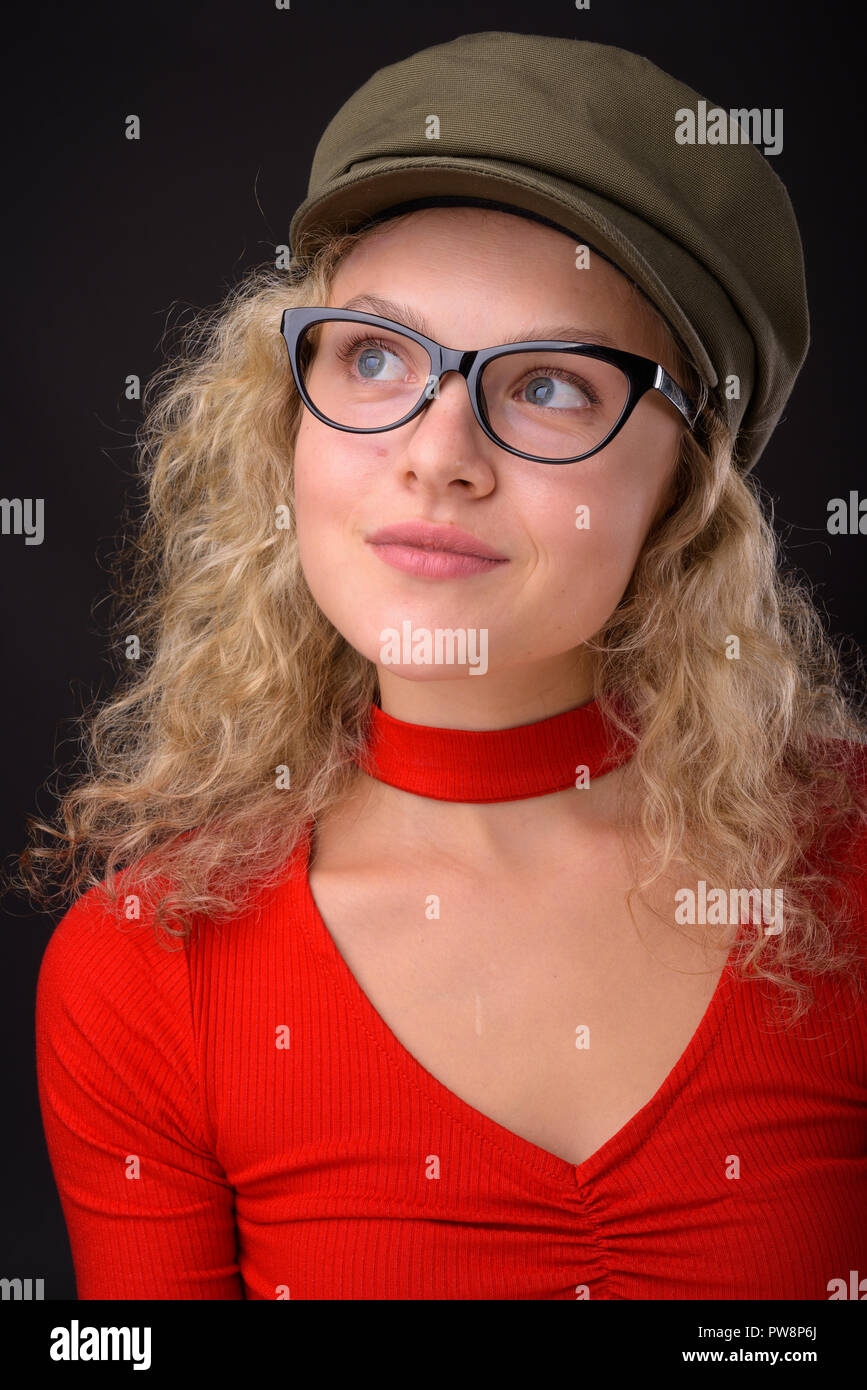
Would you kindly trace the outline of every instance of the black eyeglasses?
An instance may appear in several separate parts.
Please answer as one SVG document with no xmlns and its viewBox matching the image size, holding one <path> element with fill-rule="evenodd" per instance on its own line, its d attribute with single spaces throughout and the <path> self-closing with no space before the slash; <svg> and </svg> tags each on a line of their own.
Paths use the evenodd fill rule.
<svg viewBox="0 0 867 1390">
<path fill-rule="evenodd" d="M 473 350 L 451 349 L 395 321 L 361 312 L 320 306 L 289 309 L 283 312 L 281 327 L 297 389 L 306 407 L 322 422 L 334 428 L 355 433 L 381 432 L 401 427 L 420 414 L 439 393 L 440 379 L 453 370 L 464 376 L 475 416 L 484 433 L 501 448 L 524 459 L 550 464 L 575 463 L 600 451 L 618 434 L 647 390 L 658 390 L 694 428 L 699 411 L 661 364 L 633 353 L 582 342 L 526 341 Z"/>
</svg>

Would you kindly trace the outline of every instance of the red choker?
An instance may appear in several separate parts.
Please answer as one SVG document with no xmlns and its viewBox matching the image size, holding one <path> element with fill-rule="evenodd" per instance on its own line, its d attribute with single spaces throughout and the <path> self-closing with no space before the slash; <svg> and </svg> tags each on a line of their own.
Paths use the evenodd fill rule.
<svg viewBox="0 0 867 1390">
<path fill-rule="evenodd" d="M 529 724 L 498 730 L 471 730 L 434 727 L 405 722 L 387 714 L 377 705 L 372 705 L 370 731 L 364 758 L 356 761 L 369 775 L 397 788 L 436 799 L 479 803 L 515 800 L 552 793 L 582 784 L 578 769 L 587 766 L 589 779 L 600 776 L 629 761 L 635 750 L 635 741 L 622 736 L 603 718 L 595 699 L 588 703 Z"/>
</svg>

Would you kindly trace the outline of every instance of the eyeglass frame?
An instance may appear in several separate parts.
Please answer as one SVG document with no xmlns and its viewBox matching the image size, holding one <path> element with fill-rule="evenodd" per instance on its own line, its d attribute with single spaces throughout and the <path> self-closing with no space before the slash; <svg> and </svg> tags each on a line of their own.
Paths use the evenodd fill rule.
<svg viewBox="0 0 867 1390">
<path fill-rule="evenodd" d="M 518 457 L 554 466 L 581 461 L 598 453 L 611 442 L 627 422 L 639 401 L 651 388 L 659 391 L 681 414 L 692 431 L 701 411 L 661 364 L 640 355 L 595 344 L 557 340 L 535 340 L 476 349 L 452 349 L 396 321 L 359 311 L 317 306 L 305 306 L 283 310 L 280 333 L 285 341 L 295 385 L 306 407 L 324 424 L 349 433 L 380 433 L 399 428 L 421 414 L 437 396 L 440 381 L 448 372 L 457 371 L 465 380 L 475 419 L 487 437 L 503 449 Z M 480 389 L 481 374 L 487 363 L 500 356 L 536 350 L 546 352 L 576 352 L 608 363 L 620 369 L 630 385 L 625 405 L 611 430 L 595 448 L 569 459 L 550 459 L 529 454 L 505 443 L 496 434 L 486 416 Z M 306 391 L 298 358 L 299 347 L 303 333 L 314 324 L 331 320 L 354 322 L 399 333 L 426 349 L 432 367 L 419 400 L 406 415 L 391 425 L 367 427 L 344 426 L 321 413 Z M 436 381 L 436 390 L 431 389 L 431 381 Z"/>
</svg>

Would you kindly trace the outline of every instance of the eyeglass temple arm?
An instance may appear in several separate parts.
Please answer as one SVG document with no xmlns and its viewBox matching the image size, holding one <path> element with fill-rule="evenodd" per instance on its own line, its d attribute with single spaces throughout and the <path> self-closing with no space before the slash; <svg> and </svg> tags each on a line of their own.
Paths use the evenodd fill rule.
<svg viewBox="0 0 867 1390">
<path fill-rule="evenodd" d="M 656 375 L 653 384 L 654 388 L 659 390 L 678 410 L 685 418 L 690 427 L 694 426 L 699 413 L 694 404 L 691 400 L 661 365 L 657 365 Z"/>
</svg>

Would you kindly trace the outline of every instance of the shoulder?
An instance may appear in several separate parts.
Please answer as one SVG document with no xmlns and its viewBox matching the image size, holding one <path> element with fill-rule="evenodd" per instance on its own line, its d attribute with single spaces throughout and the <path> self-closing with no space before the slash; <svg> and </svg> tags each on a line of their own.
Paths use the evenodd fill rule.
<svg viewBox="0 0 867 1390">
<path fill-rule="evenodd" d="M 147 971 L 162 975 L 178 974 L 178 964 L 183 970 L 183 942 L 162 944 L 147 916 L 135 917 L 132 907 L 128 918 L 110 905 L 104 881 L 87 890 L 67 910 L 54 929 L 42 958 L 41 973 L 48 977 L 67 978 L 71 986 L 84 979 L 102 980 L 106 986 L 121 973 Z"/>
<path fill-rule="evenodd" d="M 219 925 L 197 917 L 187 938 L 171 937 L 156 929 L 152 917 L 143 906 L 140 918 L 134 915 L 138 903 L 134 892 L 118 899 L 120 907 L 110 902 L 104 881 L 94 886 L 77 898 L 55 927 L 44 952 L 39 973 L 38 996 L 41 1007 L 87 1008 L 88 1001 L 110 1002 L 126 1011 L 136 1008 L 154 1018 L 161 1002 L 177 1016 L 191 1022 L 191 1003 L 204 995 L 223 974 L 241 969 L 248 956 L 260 954 L 267 937 L 284 937 L 288 919 L 295 917 L 303 890 L 303 845 L 290 854 L 278 885 L 254 894 L 245 909 L 234 919 Z"/>
<path fill-rule="evenodd" d="M 162 1050 L 173 1047 L 189 1056 L 192 1022 L 187 954 L 183 941 L 164 944 L 147 918 L 124 920 L 111 906 L 103 882 L 79 896 L 55 927 L 42 958 L 37 985 L 36 1016 L 38 1048 L 89 1043 L 93 1048 L 117 1047 L 120 1038 L 154 1039 Z"/>
<path fill-rule="evenodd" d="M 38 978 L 35 1017 L 36 1068 L 44 1123 L 53 1143 L 68 1144 L 70 1131 L 98 1133 L 115 1124 L 126 1135 L 135 1115 L 148 1115 L 148 1123 L 167 1133 L 184 1134 L 203 1147 L 209 1143 L 210 1125 L 202 1104 L 200 1068 L 187 950 L 183 941 L 164 946 L 146 916 L 137 921 L 119 921 L 102 883 L 78 897 L 56 926 L 43 955 Z"/>
</svg>

